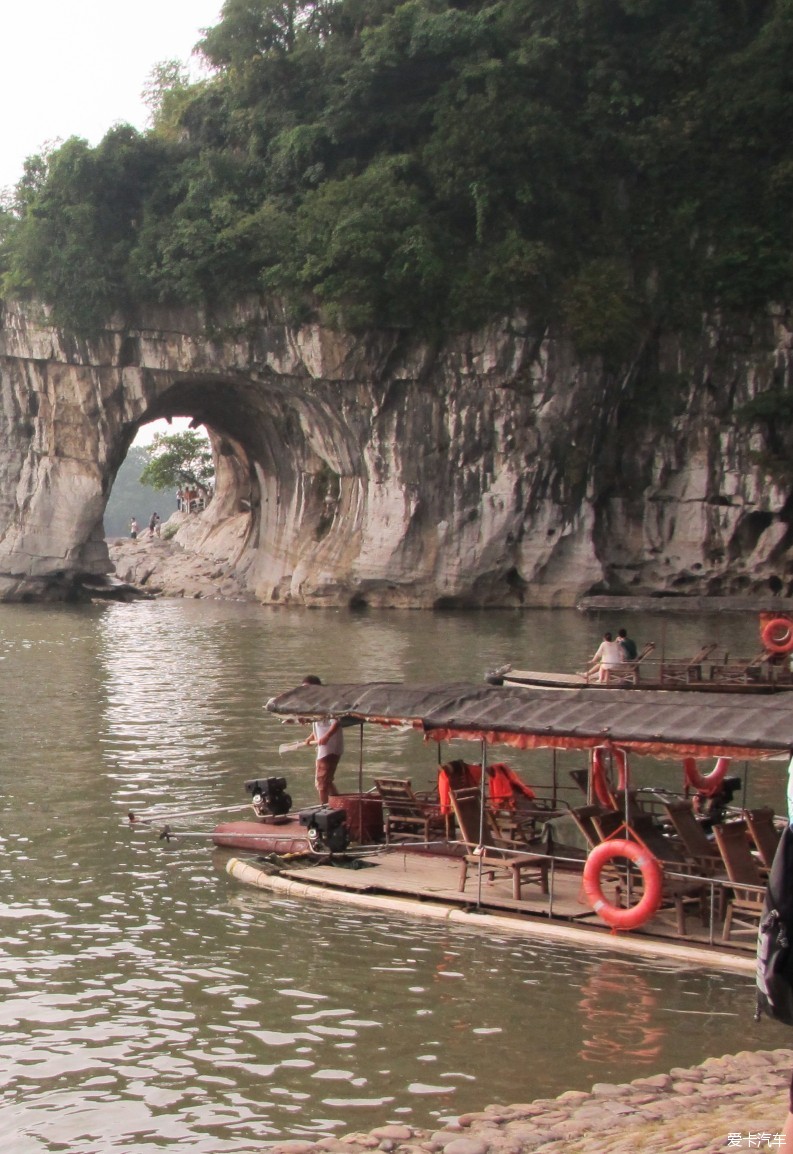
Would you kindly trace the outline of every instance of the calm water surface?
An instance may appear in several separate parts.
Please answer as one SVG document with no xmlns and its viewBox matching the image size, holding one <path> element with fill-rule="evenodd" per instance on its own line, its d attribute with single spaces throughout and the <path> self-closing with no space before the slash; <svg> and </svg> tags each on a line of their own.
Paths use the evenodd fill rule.
<svg viewBox="0 0 793 1154">
<path fill-rule="evenodd" d="M 751 979 L 677 966 L 659 966 L 422 923 L 286 901 L 242 887 L 223 872 L 224 858 L 205 837 L 216 815 L 200 813 L 180 825 L 190 836 L 168 843 L 126 824 L 127 810 L 202 811 L 244 802 L 245 777 L 283 772 L 297 806 L 314 801 L 310 756 L 276 754 L 285 729 L 262 709 L 267 698 L 316 671 L 326 680 L 479 680 L 486 669 L 510 660 L 521 667 L 580 669 L 604 631 L 623 622 L 565 612 L 473 614 L 290 612 L 236 604 L 163 601 L 82 608 L 0 606 L 0 657 L 4 713 L 0 736 L 0 1061 L 0 1147 L 14 1154 L 164 1150 L 172 1146 L 202 1154 L 255 1151 L 275 1139 L 326 1136 L 400 1120 L 428 1126 L 488 1103 L 524 1101 L 700 1061 L 711 1054 L 787 1044 L 786 1032 L 771 1023 L 753 1024 Z M 639 642 L 653 639 L 671 655 L 693 653 L 705 640 L 721 640 L 739 657 L 759 648 L 755 619 L 727 616 L 704 620 L 631 617 L 628 624 Z M 374 733 L 365 739 L 364 772 L 408 772 L 417 785 L 431 781 L 437 754 L 414 737 Z M 784 766 L 774 763 L 749 769 L 750 800 L 784 805 Z M 637 768 L 639 779 L 678 781 L 679 766 Z M 358 750 L 348 745 L 341 785 L 356 788 Z M 510 761 L 536 778 L 550 769 L 531 770 L 520 754 Z"/>
</svg>

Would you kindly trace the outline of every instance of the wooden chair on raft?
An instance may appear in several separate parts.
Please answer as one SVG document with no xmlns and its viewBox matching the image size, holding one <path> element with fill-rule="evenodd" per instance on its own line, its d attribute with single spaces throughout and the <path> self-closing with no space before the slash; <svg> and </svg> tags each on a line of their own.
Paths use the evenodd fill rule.
<svg viewBox="0 0 793 1154">
<path fill-rule="evenodd" d="M 781 836 L 781 829 L 777 826 L 773 809 L 768 807 L 743 811 L 750 837 L 753 842 L 762 865 L 766 870 L 770 870 Z"/>
<path fill-rule="evenodd" d="M 723 859 L 716 842 L 709 838 L 703 826 L 697 818 L 691 800 L 663 800 L 663 809 L 684 853 L 687 871 L 710 880 L 709 890 L 714 917 L 721 919 L 725 915 L 727 891 L 724 884 L 727 880 Z"/>
<path fill-rule="evenodd" d="M 393 841 L 414 841 L 429 842 L 434 839 L 444 839 L 446 835 L 446 822 L 438 803 L 416 794 L 409 779 L 379 778 L 374 781 L 375 789 L 383 804 L 384 831 L 387 844 Z"/>
<path fill-rule="evenodd" d="M 717 844 L 709 839 L 703 827 L 697 819 L 691 802 L 686 800 L 664 801 L 663 806 L 670 823 L 685 851 L 687 859 L 701 876 L 710 877 L 724 874 L 724 863 Z"/>
<path fill-rule="evenodd" d="M 763 677 L 763 666 L 770 661 L 771 654 L 764 649 L 750 659 L 738 662 L 715 664 L 711 667 L 711 680 L 715 683 L 727 685 L 743 685 L 761 681 Z"/>
<path fill-rule="evenodd" d="M 522 884 L 538 883 L 542 894 L 548 894 L 549 859 L 544 855 L 515 852 L 513 843 L 500 843 L 493 835 L 486 810 L 483 818 L 480 791 L 477 787 L 451 791 L 451 801 L 460 837 L 467 850 L 461 861 L 459 889 L 464 891 L 469 870 L 474 866 L 493 878 L 499 873 L 511 875 L 513 899 L 521 900 Z"/>
<path fill-rule="evenodd" d="M 559 815 L 560 811 L 549 806 L 536 808 L 529 811 L 518 809 L 514 810 L 488 807 L 486 816 L 492 834 L 497 844 L 512 845 L 517 848 L 521 847 L 525 848 L 538 842 L 541 835 L 541 829 L 545 822 Z"/>
<path fill-rule="evenodd" d="M 451 792 L 468 788 L 478 788 L 481 781 L 481 766 L 476 763 L 469 763 L 462 759 L 455 759 L 439 766 L 437 779 L 438 795 L 441 812 L 445 819 L 447 839 L 452 838 L 455 820 L 451 802 Z"/>
<path fill-rule="evenodd" d="M 723 930 L 723 940 L 728 941 L 732 933 L 756 937 L 763 912 L 766 887 L 766 880 L 751 851 L 746 820 L 736 820 L 715 825 L 713 832 L 730 882 L 730 886 Z"/>
<path fill-rule="evenodd" d="M 702 664 L 718 647 L 717 642 L 704 646 L 688 660 L 662 662 L 660 668 L 660 679 L 663 686 L 687 685 L 702 682 Z"/>
<path fill-rule="evenodd" d="M 657 826 L 665 815 L 663 807 L 664 797 L 659 792 L 639 789 L 631 789 L 627 791 L 616 789 L 614 793 L 614 804 L 617 811 L 632 818 L 644 819 L 650 817 Z"/>
<path fill-rule="evenodd" d="M 565 811 L 567 806 L 551 797 L 538 796 L 506 763 L 498 762 L 487 766 L 487 791 L 486 804 L 489 824 L 496 839 L 506 844 L 512 842 L 525 846 L 537 840 L 539 829 L 550 819 Z M 451 792 L 481 786 L 481 765 L 455 760 L 440 766 L 438 774 L 438 791 L 442 813 L 449 815 L 452 824 Z"/>
<path fill-rule="evenodd" d="M 637 654 L 633 661 L 621 661 L 616 665 L 608 665 L 603 671 L 603 680 L 600 679 L 600 667 L 593 668 L 588 675 L 588 681 L 599 681 L 601 685 L 635 685 L 638 681 L 642 663 L 652 652 L 657 644 L 653 642 L 648 642 Z"/>
<path fill-rule="evenodd" d="M 586 798 L 589 798 L 590 782 L 590 770 L 587 768 L 582 768 L 569 771 L 569 775 Z"/>
<path fill-rule="evenodd" d="M 656 824 L 652 815 L 637 809 L 632 809 L 627 819 L 624 811 L 609 811 L 593 817 L 593 824 L 602 841 L 615 836 L 622 836 L 639 841 L 660 861 L 674 867 L 685 865 L 685 856 L 671 840 L 667 838 Z"/>
<path fill-rule="evenodd" d="M 602 836 L 595 819 L 603 819 L 610 811 L 598 804 L 594 804 L 570 808 L 570 815 L 578 829 L 589 851 L 601 842 Z"/>
<path fill-rule="evenodd" d="M 519 777 L 506 763 L 499 762 L 487 766 L 487 810 L 489 823 L 496 840 L 505 844 L 514 842 L 525 847 L 537 840 L 541 827 L 549 820 L 566 811 L 568 807 L 552 797 L 540 796 Z"/>
</svg>

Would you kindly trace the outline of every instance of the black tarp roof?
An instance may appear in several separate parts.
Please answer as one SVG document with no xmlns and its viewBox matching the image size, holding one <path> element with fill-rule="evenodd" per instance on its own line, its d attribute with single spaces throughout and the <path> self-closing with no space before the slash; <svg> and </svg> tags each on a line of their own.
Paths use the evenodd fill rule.
<svg viewBox="0 0 793 1154">
<path fill-rule="evenodd" d="M 617 745 L 658 756 L 716 756 L 753 757 L 793 753 L 793 693 L 769 696 L 640 690 L 552 690 L 459 683 L 413 687 L 399 683 L 377 682 L 368 684 L 302 685 L 269 700 L 267 709 L 284 719 L 310 721 L 323 717 L 346 716 L 359 721 L 393 725 L 410 724 L 437 739 L 467 738 L 519 747 L 588 748 L 600 744 Z"/>
</svg>

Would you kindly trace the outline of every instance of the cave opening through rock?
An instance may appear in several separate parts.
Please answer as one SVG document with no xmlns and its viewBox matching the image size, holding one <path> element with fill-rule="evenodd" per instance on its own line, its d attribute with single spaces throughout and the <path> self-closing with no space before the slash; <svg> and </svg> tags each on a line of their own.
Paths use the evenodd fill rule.
<svg viewBox="0 0 793 1154">
<path fill-rule="evenodd" d="M 154 510 L 161 518 L 161 537 L 188 551 L 234 570 L 250 590 L 272 581 L 268 598 L 283 599 L 282 574 L 302 574 L 301 566 L 312 568 L 319 549 L 334 548 L 334 538 L 350 502 L 350 482 L 363 448 L 357 436 L 321 398 L 315 382 L 309 379 L 263 380 L 180 377 L 175 383 L 172 377 L 137 420 L 120 425 L 109 449 L 106 477 L 105 539 L 109 544 L 129 535 L 131 518 L 144 534 Z M 208 437 L 215 467 L 211 498 L 185 510 L 179 507 L 176 487 L 163 492 L 141 490 L 137 483 L 147 459 L 145 448 L 156 432 L 176 432 L 194 428 Z M 136 496 L 122 504 L 121 496 L 132 480 Z M 279 577 L 271 580 L 271 564 Z"/>
<path fill-rule="evenodd" d="M 178 507 L 176 499 L 176 489 L 164 491 L 156 489 L 141 482 L 140 478 L 148 459 L 147 450 L 152 443 L 156 434 L 168 434 L 182 432 L 190 427 L 191 417 L 175 417 L 158 419 L 141 425 L 115 476 L 104 513 L 105 537 L 110 539 L 127 535 L 133 517 L 142 528 L 153 511 L 157 511 L 165 522 Z M 207 438 L 207 431 L 202 425 L 196 430 Z"/>
</svg>

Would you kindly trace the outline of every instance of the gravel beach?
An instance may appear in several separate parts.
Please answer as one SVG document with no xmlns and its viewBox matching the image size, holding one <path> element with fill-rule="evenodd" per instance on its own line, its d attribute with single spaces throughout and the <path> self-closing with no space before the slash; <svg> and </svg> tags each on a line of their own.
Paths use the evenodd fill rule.
<svg viewBox="0 0 793 1154">
<path fill-rule="evenodd" d="M 710 1059 L 693 1068 L 676 1068 L 664 1074 L 638 1078 L 628 1084 L 594 1084 L 590 1093 L 569 1091 L 556 1098 L 506 1106 L 491 1106 L 478 1113 L 463 1114 L 455 1122 L 435 1131 L 418 1130 L 406 1125 L 385 1125 L 366 1133 L 353 1133 L 316 1142 L 282 1141 L 268 1147 L 269 1154 L 352 1154 L 377 1149 L 393 1154 L 631 1154 L 635 1151 L 656 1154 L 719 1154 L 723 1151 L 784 1150 L 782 1131 L 786 1116 L 793 1049 L 746 1051 L 734 1055 Z"/>
</svg>

